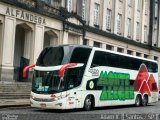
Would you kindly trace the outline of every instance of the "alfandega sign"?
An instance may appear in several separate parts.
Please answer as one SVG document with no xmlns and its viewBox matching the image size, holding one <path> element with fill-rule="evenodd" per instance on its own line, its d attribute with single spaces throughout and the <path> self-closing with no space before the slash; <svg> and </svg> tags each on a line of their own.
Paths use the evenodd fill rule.
<svg viewBox="0 0 160 120">
<path fill-rule="evenodd" d="M 8 7 L 7 6 L 5 14 L 10 16 L 25 20 L 26 21 L 32 22 L 37 24 L 44 25 L 46 24 L 46 22 L 45 18 L 31 13 L 24 11 L 20 9 L 16 9 Z"/>
</svg>

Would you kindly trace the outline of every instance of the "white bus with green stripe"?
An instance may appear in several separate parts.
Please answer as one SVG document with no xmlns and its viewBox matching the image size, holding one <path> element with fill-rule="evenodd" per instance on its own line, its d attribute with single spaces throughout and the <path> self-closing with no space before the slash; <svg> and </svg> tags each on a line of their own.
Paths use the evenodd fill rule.
<svg viewBox="0 0 160 120">
<path fill-rule="evenodd" d="M 31 106 L 34 107 L 48 109 L 68 109 L 83 108 L 86 110 L 90 110 L 96 107 L 113 106 L 122 105 L 126 105 L 145 106 L 150 103 L 157 102 L 158 100 L 158 65 L 156 61 L 138 57 L 116 52 L 94 47 L 90 47 L 81 45 L 61 45 L 57 46 L 51 46 L 44 49 L 39 56 L 35 65 L 30 65 L 25 68 L 23 74 L 25 78 L 26 74 L 26 71 L 31 68 L 33 69 L 32 88 L 30 102 L 31 100 Z"/>
</svg>

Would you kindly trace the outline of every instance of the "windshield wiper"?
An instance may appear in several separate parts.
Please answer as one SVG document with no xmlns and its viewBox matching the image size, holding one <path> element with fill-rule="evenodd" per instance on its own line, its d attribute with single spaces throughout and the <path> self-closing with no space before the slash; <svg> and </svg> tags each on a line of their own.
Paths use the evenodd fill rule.
<svg viewBox="0 0 160 120">
<path fill-rule="evenodd" d="M 58 87 L 58 91 L 60 89 L 61 83 L 62 83 L 64 79 L 61 77 L 60 80 Z"/>
</svg>

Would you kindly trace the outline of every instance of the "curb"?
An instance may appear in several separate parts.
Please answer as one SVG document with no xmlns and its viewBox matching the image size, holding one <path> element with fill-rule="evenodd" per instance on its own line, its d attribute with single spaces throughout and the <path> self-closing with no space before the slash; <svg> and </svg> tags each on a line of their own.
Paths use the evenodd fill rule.
<svg viewBox="0 0 160 120">
<path fill-rule="evenodd" d="M 28 106 L 30 106 L 30 101 L 25 99 L 15 100 L 2 100 L 1 98 L 0 103 L 0 108 L 14 107 Z"/>
<path fill-rule="evenodd" d="M 6 108 L 19 107 L 29 107 L 31 105 L 29 104 L 25 104 L 21 105 L 1 105 L 0 108 Z"/>
</svg>

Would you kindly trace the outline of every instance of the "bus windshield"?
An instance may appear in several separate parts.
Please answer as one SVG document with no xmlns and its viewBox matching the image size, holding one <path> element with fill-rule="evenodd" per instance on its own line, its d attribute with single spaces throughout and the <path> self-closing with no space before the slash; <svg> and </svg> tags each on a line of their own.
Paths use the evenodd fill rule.
<svg viewBox="0 0 160 120">
<path fill-rule="evenodd" d="M 52 93 L 56 93 L 64 91 L 64 84 L 62 80 L 61 82 L 59 75 L 58 76 L 58 71 L 34 71 L 34 73 L 32 83 L 32 91 L 36 93 L 45 93 L 43 94 L 47 93 L 45 94 L 49 93 L 48 94 Z"/>
<path fill-rule="evenodd" d="M 62 92 L 79 86 L 81 83 L 84 71 L 84 69 L 83 67 L 79 67 L 77 68 L 73 68 L 66 70 L 64 77 L 64 79 L 60 79 L 59 75 L 59 71 L 39 71 L 35 70 L 34 73 L 32 81 L 32 91 L 39 94 L 50 94 Z"/>
</svg>

